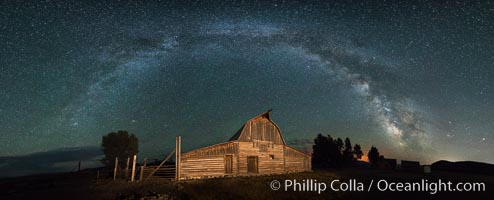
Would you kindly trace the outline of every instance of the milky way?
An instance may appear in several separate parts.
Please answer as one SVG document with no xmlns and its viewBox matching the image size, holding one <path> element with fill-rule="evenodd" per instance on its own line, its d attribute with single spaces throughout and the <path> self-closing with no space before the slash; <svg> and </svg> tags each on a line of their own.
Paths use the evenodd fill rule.
<svg viewBox="0 0 494 200">
<path fill-rule="evenodd" d="M 142 156 L 159 158 L 171 150 L 176 135 L 183 135 L 185 150 L 226 141 L 247 119 L 273 107 L 273 119 L 281 127 L 286 140 L 310 150 L 310 142 L 317 133 L 330 134 L 334 137 L 350 138 L 367 149 L 374 144 L 387 157 L 419 160 L 427 163 L 440 159 L 494 162 L 492 145 L 493 137 L 493 89 L 494 41 L 490 33 L 494 32 L 492 4 L 480 2 L 433 3 L 327 4 L 260 2 L 256 3 L 233 2 L 226 4 L 175 3 L 105 3 L 97 4 L 44 2 L 6 5 L 1 8 L 2 18 L 0 38 L 1 45 L 1 82 L 0 125 L 2 129 L 0 156 L 13 156 L 75 147 L 98 146 L 102 135 L 122 128 L 139 136 Z"/>
</svg>

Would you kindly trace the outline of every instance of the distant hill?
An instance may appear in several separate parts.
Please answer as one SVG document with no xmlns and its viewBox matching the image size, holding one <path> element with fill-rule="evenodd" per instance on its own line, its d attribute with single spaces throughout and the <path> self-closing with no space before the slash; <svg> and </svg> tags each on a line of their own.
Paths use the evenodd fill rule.
<svg viewBox="0 0 494 200">
<path fill-rule="evenodd" d="M 481 174 L 494 175 L 494 165 L 492 164 L 478 162 L 470 161 L 466 161 L 452 162 L 443 160 L 435 162 L 431 166 L 432 170 L 452 171 L 457 172 L 461 172 L 476 173 Z"/>
</svg>

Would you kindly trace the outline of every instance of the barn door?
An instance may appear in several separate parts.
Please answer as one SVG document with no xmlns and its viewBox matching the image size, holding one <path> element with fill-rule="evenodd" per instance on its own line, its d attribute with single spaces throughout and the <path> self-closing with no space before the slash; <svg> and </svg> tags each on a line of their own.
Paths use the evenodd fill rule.
<svg viewBox="0 0 494 200">
<path fill-rule="evenodd" d="M 230 174 L 233 173 L 233 156 L 231 155 L 225 155 L 225 172 L 226 174 Z"/>
<path fill-rule="evenodd" d="M 247 159 L 247 172 L 250 173 L 258 173 L 258 157 L 256 156 L 248 156 Z"/>
</svg>

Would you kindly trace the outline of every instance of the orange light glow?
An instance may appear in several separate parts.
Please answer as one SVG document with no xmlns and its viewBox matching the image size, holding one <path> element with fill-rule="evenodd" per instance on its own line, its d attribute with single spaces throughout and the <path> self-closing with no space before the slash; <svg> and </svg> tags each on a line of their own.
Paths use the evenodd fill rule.
<svg viewBox="0 0 494 200">
<path fill-rule="evenodd" d="M 360 161 L 369 162 L 367 155 L 362 155 L 361 159 L 357 159 Z"/>
</svg>

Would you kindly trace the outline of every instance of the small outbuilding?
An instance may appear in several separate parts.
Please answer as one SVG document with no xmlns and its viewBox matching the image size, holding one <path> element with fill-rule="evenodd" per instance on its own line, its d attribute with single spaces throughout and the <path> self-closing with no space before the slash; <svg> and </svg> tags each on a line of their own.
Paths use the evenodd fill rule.
<svg viewBox="0 0 494 200">
<path fill-rule="evenodd" d="M 249 120 L 226 142 L 198 149 L 188 152 L 180 154 L 178 170 L 179 169 L 178 180 L 201 178 L 233 176 L 252 176 L 259 175 L 309 171 L 311 170 L 311 156 L 306 153 L 287 145 L 278 126 L 272 120 L 270 116 L 270 110 Z"/>
<path fill-rule="evenodd" d="M 402 160 L 401 163 L 401 168 L 402 170 L 411 171 L 416 171 L 420 172 L 421 171 L 421 167 L 420 162 L 416 161 L 412 161 Z"/>
<path fill-rule="evenodd" d="M 377 162 L 377 168 L 382 169 L 394 169 L 392 170 L 396 169 L 397 164 L 397 160 L 395 159 L 388 159 L 384 158 L 386 159 L 380 160 Z"/>
</svg>

